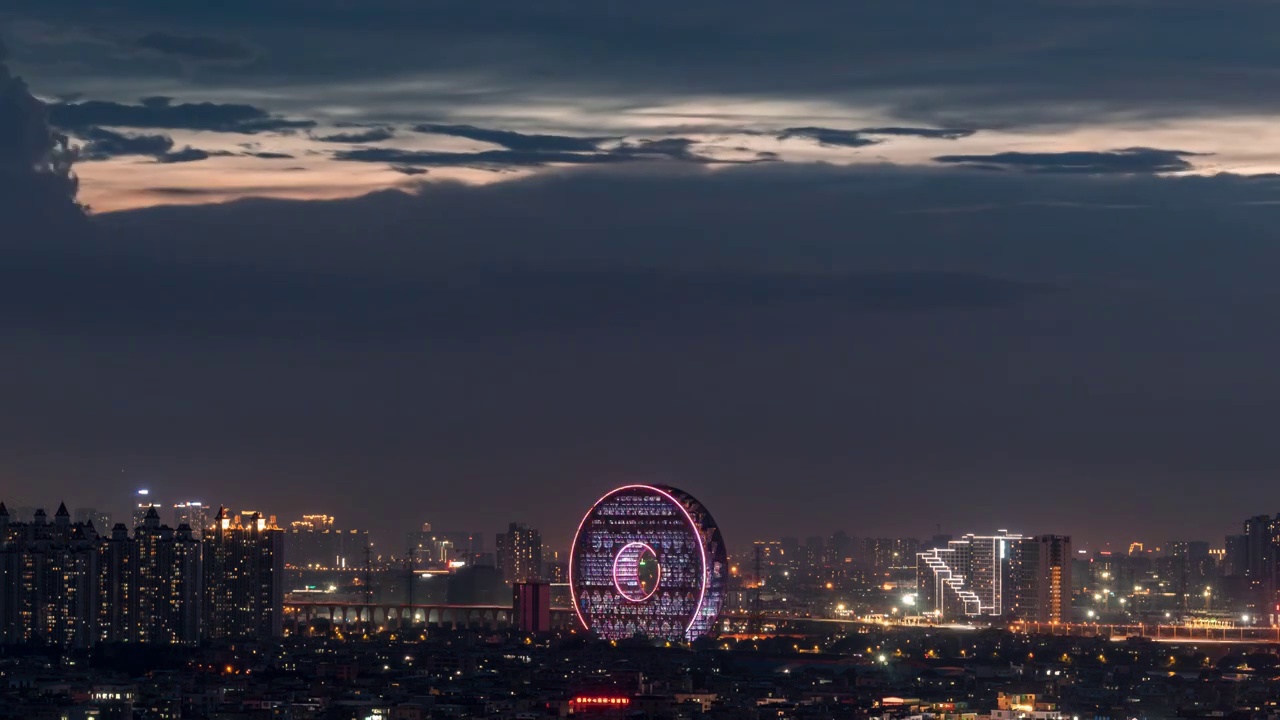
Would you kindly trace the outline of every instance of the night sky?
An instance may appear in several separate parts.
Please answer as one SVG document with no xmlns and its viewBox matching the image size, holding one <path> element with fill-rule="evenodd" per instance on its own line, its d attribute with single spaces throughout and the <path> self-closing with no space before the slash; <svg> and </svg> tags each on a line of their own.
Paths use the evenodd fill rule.
<svg viewBox="0 0 1280 720">
<path fill-rule="evenodd" d="M 1275 92 L 1280 4 L 1258 0 L 805 1 L 603 2 L 475 0 L 7 0 L 0 20 L 0 498 L 10 504 L 124 509 L 134 489 L 281 515 L 327 511 L 391 544 L 418 523 L 490 533 L 518 519 L 565 545 L 588 504 L 618 482 L 658 480 L 687 489 L 713 511 L 731 546 L 778 535 L 927 535 L 997 530 L 1067 533 L 1088 544 L 1222 538 L 1249 515 L 1277 512 L 1280 332 L 1280 95 Z M 70 182 L 58 136 L 78 155 Z"/>
</svg>

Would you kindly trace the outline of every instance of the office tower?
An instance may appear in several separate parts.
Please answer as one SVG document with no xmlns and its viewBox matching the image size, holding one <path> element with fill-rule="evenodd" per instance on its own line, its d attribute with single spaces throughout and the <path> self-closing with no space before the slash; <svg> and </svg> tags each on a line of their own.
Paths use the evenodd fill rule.
<svg viewBox="0 0 1280 720">
<path fill-rule="evenodd" d="M 756 580 L 762 583 L 774 574 L 781 575 L 785 570 L 785 559 L 783 547 L 780 541 L 754 541 L 749 558 L 745 563 L 744 572 Z M 756 577 L 756 567 L 757 557 L 759 561 L 759 578 Z"/>
<path fill-rule="evenodd" d="M 185 525 L 189 527 L 195 539 L 200 540 L 204 531 L 210 525 L 209 508 L 201 502 L 195 501 L 179 502 L 173 506 L 173 520 L 175 529 Z"/>
<path fill-rule="evenodd" d="M 1042 535 L 1021 540 L 1014 547 L 1021 553 L 1020 566 L 1020 585 L 1017 590 L 1017 614 L 1020 619 L 1041 622 L 1062 623 L 1071 621 L 1072 568 L 1071 537 L 1059 535 Z"/>
<path fill-rule="evenodd" d="M 291 522 L 285 533 L 285 556 L 290 567 L 299 568 L 326 569 L 359 568 L 364 566 L 366 551 L 370 545 L 368 530 L 342 529 L 337 528 L 335 518 L 327 514 L 302 515 L 301 520 Z"/>
<path fill-rule="evenodd" d="M 827 544 L 827 563 L 838 567 L 847 563 L 852 563 L 854 559 L 854 540 L 841 530 L 832 534 Z"/>
<path fill-rule="evenodd" d="M 1178 598 L 1180 608 L 1184 611 L 1189 610 L 1191 597 L 1200 595 L 1210 584 L 1215 574 L 1215 562 L 1210 552 L 1209 543 L 1202 541 L 1168 541 L 1166 545 L 1167 556 L 1156 563 L 1158 575 L 1172 580 L 1172 587 Z"/>
<path fill-rule="evenodd" d="M 803 571 L 807 574 L 814 574 L 825 565 L 826 555 L 826 543 L 825 538 L 818 536 L 811 536 L 806 538 L 804 546 L 801 551 L 800 564 Z"/>
<path fill-rule="evenodd" d="M 1247 535 L 1230 535 L 1225 537 L 1224 554 L 1221 574 L 1225 577 L 1242 577 L 1246 574 L 1247 560 Z"/>
<path fill-rule="evenodd" d="M 542 579 L 552 583 L 569 583 L 568 555 L 554 550 L 544 544 L 542 551 Z"/>
<path fill-rule="evenodd" d="M 1002 530 L 991 536 L 966 535 L 960 539 L 950 541 L 947 546 L 918 553 L 917 577 L 918 605 L 937 616 L 946 618 L 970 616 L 1001 616 L 1017 607 L 1017 595 L 1021 573 L 1021 536 Z"/>
<path fill-rule="evenodd" d="M 160 504 L 155 502 L 151 496 L 150 491 L 146 489 L 139 489 L 136 494 L 136 502 L 132 514 L 132 523 L 131 528 L 136 528 L 143 525 L 148 511 L 154 508 L 158 514 L 160 510 Z"/>
<path fill-rule="evenodd" d="M 1243 524 L 1246 591 L 1249 597 L 1249 606 L 1257 613 L 1270 612 L 1276 604 L 1277 575 L 1277 542 L 1280 538 L 1280 522 L 1264 514 L 1247 519 Z"/>
<path fill-rule="evenodd" d="M 800 545 L 798 538 L 791 536 L 783 536 L 778 542 L 778 556 L 774 563 L 777 567 L 785 572 L 798 570 L 799 565 Z"/>
<path fill-rule="evenodd" d="M 542 633 L 551 631 L 551 588 L 549 584 L 537 582 L 518 582 L 513 585 L 513 610 L 515 617 L 515 623 L 521 632 L 534 633 Z"/>
<path fill-rule="evenodd" d="M 16 534 L 11 535 L 10 513 L 4 503 L 0 501 L 0 645 L 18 641 L 10 636 L 19 625 L 18 612 L 18 558 Z"/>
<path fill-rule="evenodd" d="M 73 523 L 65 505 L 60 505 L 51 524 L 43 509 L 36 510 L 31 523 L 10 523 L 6 508 L 0 503 L 0 603 L 0 641 L 7 643 L 43 642 L 55 646 L 85 648 L 94 642 L 95 577 L 96 573 L 96 534 L 91 526 Z"/>
<path fill-rule="evenodd" d="M 92 524 L 96 532 L 101 536 L 109 534 L 112 528 L 112 523 L 110 514 L 101 512 L 94 508 L 83 508 L 78 508 L 74 511 L 73 520 L 74 524 L 78 524 L 85 525 Z"/>
<path fill-rule="evenodd" d="M 507 583 L 541 579 L 542 566 L 542 544 L 539 532 L 523 524 L 511 523 L 507 532 L 497 536 L 497 557 L 498 569 Z"/>
<path fill-rule="evenodd" d="M 207 639 L 271 637 L 282 634 L 283 609 L 284 533 L 256 512 L 246 519 L 242 515 L 232 516 L 224 507 L 219 509 L 210 530 L 203 539 L 203 571 L 204 585 L 203 634 Z"/>
<path fill-rule="evenodd" d="M 428 522 L 424 522 L 419 530 L 406 532 L 405 546 L 411 554 L 412 559 L 415 564 L 430 564 L 433 560 L 432 525 Z"/>
<path fill-rule="evenodd" d="M 464 566 L 448 577 L 445 601 L 449 604 L 472 605 L 496 605 L 508 602 L 511 597 L 511 592 L 500 571 L 493 566 Z"/>
</svg>

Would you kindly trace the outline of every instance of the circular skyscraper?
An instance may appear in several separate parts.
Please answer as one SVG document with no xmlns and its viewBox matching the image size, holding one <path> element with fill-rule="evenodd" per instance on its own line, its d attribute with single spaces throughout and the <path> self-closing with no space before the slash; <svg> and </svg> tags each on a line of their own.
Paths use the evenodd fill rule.
<svg viewBox="0 0 1280 720">
<path fill-rule="evenodd" d="M 583 626 L 606 639 L 620 639 L 640 635 L 671 640 L 692 640 L 712 632 L 723 604 L 728 572 L 725 547 L 719 530 L 709 512 L 688 493 L 663 485 L 630 485 L 614 489 L 594 504 L 580 523 L 570 554 L 570 586 L 575 610 Z"/>
</svg>

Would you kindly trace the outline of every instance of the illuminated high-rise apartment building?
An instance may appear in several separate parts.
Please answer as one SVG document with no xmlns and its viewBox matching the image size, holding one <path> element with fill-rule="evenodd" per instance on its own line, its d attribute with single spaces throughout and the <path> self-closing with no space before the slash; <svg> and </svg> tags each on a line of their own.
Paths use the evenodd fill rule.
<svg viewBox="0 0 1280 720">
<path fill-rule="evenodd" d="M 259 513 L 232 515 L 224 508 L 220 508 L 212 526 L 203 539 L 203 575 L 204 583 L 203 634 L 208 639 L 270 637 L 281 635 L 283 622 L 284 534 L 275 524 L 274 518 L 266 519 Z"/>
<path fill-rule="evenodd" d="M 27 643 L 40 642 L 63 647 L 87 647 L 94 643 L 93 627 L 95 603 L 96 534 L 91 526 L 72 523 L 65 505 L 60 505 L 51 524 L 44 510 L 36 510 L 30 523 L 10 523 L 7 508 L 0 502 L 0 643 Z"/>
<path fill-rule="evenodd" d="M 507 532 L 497 536 L 497 560 L 498 570 L 502 572 L 505 583 L 511 583 L 541 579 L 542 569 L 542 543 L 539 531 L 520 523 L 511 523 Z"/>
<path fill-rule="evenodd" d="M 99 600 L 96 615 L 95 637 L 97 641 L 111 643 L 137 641 L 139 632 L 138 583 L 138 561 L 137 544 L 124 523 L 117 523 L 98 545 L 97 585 L 99 590 Z"/>
<path fill-rule="evenodd" d="M 1021 552 L 1021 580 L 1017 595 L 1017 615 L 1020 619 L 1046 623 L 1063 623 L 1071 621 L 1072 565 L 1071 537 L 1062 535 L 1041 535 L 1023 539 L 1018 547 Z"/>
<path fill-rule="evenodd" d="M 201 546 L 186 523 L 175 529 L 161 525 L 158 514 L 153 507 L 135 534 L 137 580 L 136 605 L 139 624 L 137 637 L 140 642 L 160 644 L 193 644 L 199 642 L 201 616 Z"/>
</svg>

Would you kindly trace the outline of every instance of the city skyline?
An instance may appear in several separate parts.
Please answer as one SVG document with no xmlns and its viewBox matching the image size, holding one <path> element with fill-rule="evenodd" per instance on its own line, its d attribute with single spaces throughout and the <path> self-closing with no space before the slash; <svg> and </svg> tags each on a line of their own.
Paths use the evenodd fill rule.
<svg viewBox="0 0 1280 720">
<path fill-rule="evenodd" d="M 407 548 L 420 557 L 429 552 L 424 540 L 432 535 L 447 539 L 471 536 L 479 552 L 488 552 L 499 569 L 504 561 L 499 558 L 503 538 L 518 529 L 532 533 L 543 552 L 568 550 L 578 519 L 569 512 L 546 526 L 521 519 L 497 522 L 496 527 L 468 527 L 419 521 L 416 526 L 401 528 L 383 519 L 364 525 L 350 519 L 350 514 L 330 514 L 316 508 L 294 514 L 274 511 L 261 504 L 249 503 L 244 507 L 226 503 L 209 503 L 190 499 L 166 505 L 163 497 L 148 490 L 145 497 L 136 493 L 129 498 L 146 497 L 146 504 L 157 509 L 162 522 L 178 527 L 180 512 L 190 512 L 188 505 L 202 506 L 199 514 L 212 523 L 212 513 L 221 505 L 234 514 L 260 513 L 264 517 L 277 518 L 284 529 L 319 522 L 369 538 L 376 555 L 388 560 L 403 557 Z M 1256 514 L 1257 508 L 1222 527 L 1199 535 L 1185 530 L 1169 536 L 1142 536 L 1115 529 L 1107 534 L 1121 539 L 1098 541 L 1065 528 L 1045 528 L 1032 522 L 984 522 L 962 520 L 956 530 L 943 526 L 912 533 L 889 526 L 885 532 L 857 532 L 855 527 L 804 528 L 791 532 L 730 535 L 727 549 L 739 560 L 749 557 L 753 544 L 791 540 L 803 544 L 818 538 L 825 545 L 837 536 L 862 541 L 909 539 L 924 542 L 940 538 L 958 538 L 976 533 L 1011 532 L 1018 536 L 1072 535 L 1074 550 L 1082 553 L 1109 552 L 1118 554 L 1169 553 L 1179 544 L 1202 542 L 1218 551 L 1229 550 L 1231 542 L 1241 536 L 1241 528 L 1260 519 L 1270 522 L 1271 513 Z M 112 524 L 123 522 L 131 530 L 143 522 L 130 523 L 129 519 L 142 505 L 122 505 L 113 512 L 88 503 L 73 501 L 69 506 L 80 523 L 92 516 L 112 518 Z M 52 503 L 32 503 L 21 501 L 21 494 L 0 497 L 14 519 L 43 509 L 50 518 Z M 353 545 L 342 553 L 353 557 L 364 552 Z M 460 547 L 450 551 L 465 555 L 471 550 Z M 533 563 L 541 567 L 542 559 Z"/>
<path fill-rule="evenodd" d="M 1151 547 L 1135 541 L 1124 552 L 1079 548 L 1068 535 L 1009 532 L 936 535 L 929 539 L 857 537 L 844 533 L 753 540 L 748 552 L 730 553 L 709 508 L 683 490 L 663 485 L 627 484 L 599 497 L 578 523 L 573 545 L 565 556 L 544 544 L 539 529 L 513 522 L 495 537 L 495 553 L 485 552 L 481 535 L 436 530 L 427 522 L 407 534 L 405 555 L 375 553 L 367 531 L 343 527 L 332 514 L 310 514 L 282 525 L 274 515 L 222 507 L 210 518 L 203 503 L 183 502 L 174 507 L 176 527 L 166 523 L 148 491 L 130 515 L 145 510 L 132 529 L 122 521 L 100 534 L 95 522 L 110 522 L 89 508 L 72 513 L 64 502 L 51 514 L 42 508 L 10 508 L 0 500 L 0 644 L 40 644 L 83 649 L 119 643 L 182 645 L 239 638 L 321 634 L 343 640 L 347 631 L 362 637 L 420 626 L 553 632 L 573 623 L 592 636 L 617 643 L 638 636 L 681 643 L 721 637 L 748 638 L 793 623 L 827 622 L 918 627 L 1005 627 L 1028 633 L 1099 633 L 1099 625 L 1128 627 L 1141 638 L 1179 629 L 1238 633 L 1237 641 L 1280 641 L 1280 515 L 1250 515 L 1219 547 L 1205 540 L 1171 540 Z"/>
</svg>

